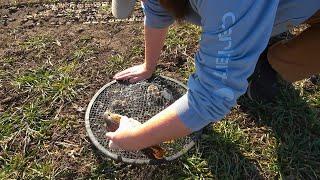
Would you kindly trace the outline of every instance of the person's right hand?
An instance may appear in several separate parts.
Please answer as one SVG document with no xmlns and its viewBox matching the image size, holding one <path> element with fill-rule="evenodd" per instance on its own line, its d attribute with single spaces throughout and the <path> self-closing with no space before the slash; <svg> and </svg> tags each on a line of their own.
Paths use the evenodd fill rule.
<svg viewBox="0 0 320 180">
<path fill-rule="evenodd" d="M 145 64 L 141 64 L 129 68 L 116 74 L 113 78 L 117 80 L 127 80 L 131 83 L 133 83 L 147 79 L 151 77 L 154 70 L 153 69 L 151 70 L 146 67 Z"/>
<path fill-rule="evenodd" d="M 133 150 L 129 148 L 131 146 L 125 143 L 128 137 L 126 137 L 126 135 L 129 136 L 133 133 L 131 131 L 136 127 L 140 126 L 141 124 L 140 122 L 131 118 L 129 118 L 126 116 L 122 116 L 120 121 L 119 128 L 114 132 L 110 132 L 106 133 L 106 138 L 109 139 L 109 148 L 112 149 L 120 149 Z M 120 134 L 121 141 L 118 140 L 119 136 L 119 132 Z M 138 142 L 132 142 L 135 144 L 140 143 Z"/>
</svg>

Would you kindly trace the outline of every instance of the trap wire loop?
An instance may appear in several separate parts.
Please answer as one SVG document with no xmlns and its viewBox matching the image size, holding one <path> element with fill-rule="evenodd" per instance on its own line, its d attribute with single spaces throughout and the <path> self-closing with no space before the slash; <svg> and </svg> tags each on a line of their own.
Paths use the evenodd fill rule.
<svg viewBox="0 0 320 180">
<path fill-rule="evenodd" d="M 165 142 L 159 145 L 166 153 L 162 159 L 155 159 L 149 157 L 141 151 L 131 152 L 120 150 L 113 150 L 108 147 L 108 142 L 105 137 L 108 128 L 104 118 L 103 117 L 104 112 L 108 111 L 130 117 L 143 123 L 173 103 L 187 92 L 187 87 L 182 83 L 169 77 L 161 76 L 155 76 L 147 80 L 133 84 L 123 82 L 113 81 L 103 86 L 92 98 L 88 106 L 85 117 L 85 124 L 86 130 L 90 139 L 97 149 L 107 156 L 115 160 L 135 164 L 158 164 L 174 160 L 178 158 L 184 154 L 195 145 L 195 141 L 197 140 L 199 133 L 194 133 L 188 136 L 172 141 Z"/>
</svg>

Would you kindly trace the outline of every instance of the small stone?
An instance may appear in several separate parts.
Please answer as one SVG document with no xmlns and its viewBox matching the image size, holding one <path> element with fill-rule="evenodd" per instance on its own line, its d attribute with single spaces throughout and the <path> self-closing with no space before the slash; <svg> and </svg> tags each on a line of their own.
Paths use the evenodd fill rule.
<svg viewBox="0 0 320 180">
<path fill-rule="evenodd" d="M 69 25 L 73 24 L 69 21 L 65 23 L 67 24 L 65 25 Z"/>
</svg>

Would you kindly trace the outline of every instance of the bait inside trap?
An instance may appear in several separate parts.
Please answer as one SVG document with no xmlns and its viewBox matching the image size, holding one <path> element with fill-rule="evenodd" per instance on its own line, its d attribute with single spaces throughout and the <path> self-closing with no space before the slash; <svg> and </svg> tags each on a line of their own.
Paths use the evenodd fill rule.
<svg viewBox="0 0 320 180">
<path fill-rule="evenodd" d="M 155 164 L 173 160 L 179 157 L 188 151 L 195 144 L 196 134 L 189 135 L 189 136 L 172 141 L 165 142 L 159 145 L 159 146 L 165 150 L 165 154 L 163 158 L 159 159 L 151 158 L 142 151 L 132 152 L 121 150 L 108 149 L 108 142 L 105 137 L 108 128 L 107 124 L 103 118 L 103 115 L 106 111 L 130 117 L 143 123 L 170 105 L 186 93 L 187 89 L 185 85 L 173 79 L 162 76 L 157 76 L 148 80 L 133 84 L 130 84 L 122 82 L 112 81 L 101 88 L 93 97 L 87 109 L 85 119 L 87 133 L 95 146 L 104 154 L 113 159 L 128 163 L 145 164 Z"/>
</svg>

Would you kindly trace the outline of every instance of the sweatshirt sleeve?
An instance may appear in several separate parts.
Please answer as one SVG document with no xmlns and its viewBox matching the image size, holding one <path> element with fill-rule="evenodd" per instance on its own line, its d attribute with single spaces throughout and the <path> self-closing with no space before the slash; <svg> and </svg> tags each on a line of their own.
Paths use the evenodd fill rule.
<svg viewBox="0 0 320 180">
<path fill-rule="evenodd" d="M 237 98 L 245 93 L 248 85 L 247 79 L 253 72 L 257 61 L 261 53 L 267 45 L 272 29 L 277 7 L 278 1 L 274 0 L 266 1 L 243 1 L 237 3 L 230 0 L 223 1 L 213 0 L 199 0 L 192 6 L 196 6 L 200 14 L 203 31 L 201 36 L 200 47 L 195 56 L 195 60 L 196 72 L 189 77 L 188 86 L 188 92 L 181 98 L 172 105 L 177 111 L 179 117 L 186 126 L 193 131 L 197 131 L 208 124 L 222 119 L 236 103 Z"/>
<path fill-rule="evenodd" d="M 174 18 L 161 6 L 158 0 L 144 0 L 146 1 L 142 2 L 142 6 L 145 17 L 144 22 L 146 26 L 153 28 L 162 29 L 160 28 L 165 28 L 169 26 L 174 22 Z"/>
</svg>

